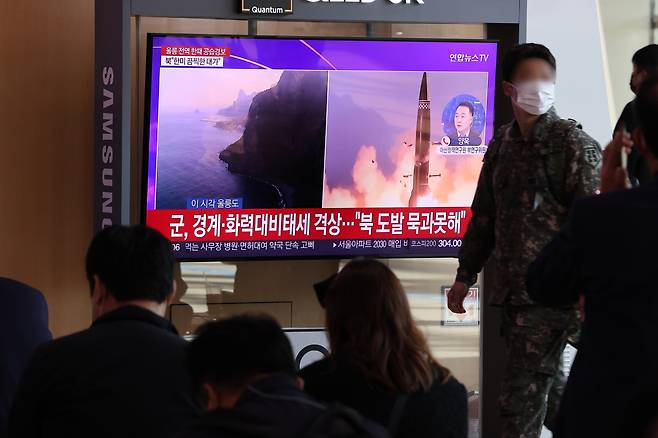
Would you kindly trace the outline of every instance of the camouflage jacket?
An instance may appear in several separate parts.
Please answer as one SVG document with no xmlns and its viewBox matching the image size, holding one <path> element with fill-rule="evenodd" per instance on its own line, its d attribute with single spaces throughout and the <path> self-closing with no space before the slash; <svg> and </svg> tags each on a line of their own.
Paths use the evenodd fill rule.
<svg viewBox="0 0 658 438">
<path fill-rule="evenodd" d="M 457 280 L 473 284 L 489 257 L 493 253 L 496 273 L 494 290 L 488 290 L 491 304 L 502 304 L 507 300 L 516 305 L 533 304 L 525 291 L 525 276 L 529 265 L 565 222 L 572 203 L 576 198 L 594 194 L 599 186 L 602 155 L 600 145 L 583 131 L 572 121 L 560 119 L 555 110 L 551 109 L 538 120 L 527 140 L 522 138 L 517 123 L 513 122 L 499 129 L 490 144 L 485 157 L 472 207 L 473 215 L 460 250 Z"/>
</svg>

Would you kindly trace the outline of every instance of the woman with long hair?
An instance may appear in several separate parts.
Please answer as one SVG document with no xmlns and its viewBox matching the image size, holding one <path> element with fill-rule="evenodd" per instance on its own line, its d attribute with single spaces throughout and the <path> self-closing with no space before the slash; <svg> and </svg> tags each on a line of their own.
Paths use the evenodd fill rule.
<svg viewBox="0 0 658 438">
<path fill-rule="evenodd" d="M 467 434 L 467 404 L 465 388 L 442 366 L 433 358 L 426 339 L 414 323 L 404 289 L 395 274 L 385 265 L 377 261 L 360 259 L 350 262 L 331 282 L 323 301 L 326 309 L 326 322 L 331 348 L 331 356 L 305 368 L 300 373 L 308 392 L 321 400 L 345 404 L 387 427 L 394 438 L 445 437 L 465 438 Z"/>
</svg>

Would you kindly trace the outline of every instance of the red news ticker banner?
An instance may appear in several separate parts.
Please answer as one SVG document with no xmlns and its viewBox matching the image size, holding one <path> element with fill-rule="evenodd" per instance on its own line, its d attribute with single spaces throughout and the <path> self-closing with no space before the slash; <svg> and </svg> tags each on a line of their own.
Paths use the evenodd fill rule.
<svg viewBox="0 0 658 438">
<path fill-rule="evenodd" d="M 227 209 L 151 210 L 147 211 L 147 225 L 158 230 L 173 242 L 197 241 L 306 240 L 433 238 L 462 238 L 471 218 L 471 208 L 450 208 L 377 208 L 359 209 L 355 208 L 335 209 Z"/>
<path fill-rule="evenodd" d="M 226 47 L 204 47 L 182 46 L 163 46 L 161 49 L 161 55 L 166 56 L 205 56 L 226 57 L 230 57 L 230 48 Z"/>
</svg>

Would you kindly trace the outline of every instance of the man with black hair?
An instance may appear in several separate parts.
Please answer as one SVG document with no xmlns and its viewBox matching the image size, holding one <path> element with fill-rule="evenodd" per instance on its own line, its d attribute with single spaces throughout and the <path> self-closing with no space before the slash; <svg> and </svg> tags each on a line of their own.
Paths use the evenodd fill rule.
<svg viewBox="0 0 658 438">
<path fill-rule="evenodd" d="M 569 220 L 557 237 L 546 246 L 529 269 L 527 280 L 528 292 L 533 299 L 544 304 L 559 307 L 572 305 L 584 296 L 584 326 L 578 350 L 564 394 L 554 438 L 601 437 L 635 437 L 629 429 L 621 430 L 627 405 L 648 389 L 658 388 L 658 297 L 655 281 L 656 260 L 655 253 L 658 246 L 658 116 L 658 77 L 649 77 L 642 83 L 634 104 L 638 125 L 633 134 L 633 142 L 628 133 L 618 132 L 604 153 L 601 186 L 601 195 L 580 200 L 574 204 Z M 621 151 L 633 145 L 644 157 L 654 178 L 652 182 L 626 191 L 627 175 L 621 164 Z"/>
<path fill-rule="evenodd" d="M 174 258 L 169 241 L 155 230 L 140 226 L 112 226 L 98 233 L 89 247 L 86 259 L 86 271 L 90 286 L 93 323 L 89 329 L 43 344 L 32 358 L 19 385 L 9 423 L 9 436 L 13 438 L 64 437 L 127 438 L 161 438 L 172 437 L 198 415 L 200 410 L 185 363 L 185 342 L 163 316 L 174 294 Z"/>
<path fill-rule="evenodd" d="M 645 79 L 650 76 L 658 74 L 658 45 L 651 44 L 638 50 L 633 56 L 632 61 L 633 69 L 630 80 L 630 88 L 635 95 Z M 631 183 L 635 186 L 649 182 L 653 179 L 648 165 L 641 153 L 636 149 L 632 149 L 628 157 L 627 169 Z M 636 129 L 637 124 L 633 102 L 632 100 L 625 107 L 615 127 L 615 133 L 620 130 L 624 129 L 631 134 Z"/>
<path fill-rule="evenodd" d="M 480 135 L 480 133 L 473 130 L 473 124 L 475 113 L 475 109 L 472 103 L 464 101 L 459 103 L 455 110 L 454 119 L 455 135 L 451 140 L 450 145 L 469 146 L 480 146 L 482 142 Z"/>
<path fill-rule="evenodd" d="M 528 266 L 540 251 L 561 228 L 575 199 L 595 193 L 599 185 L 601 153 L 599 145 L 572 121 L 561 119 L 553 107 L 555 94 L 556 60 L 545 46 L 537 44 L 521 44 L 507 53 L 502 64 L 503 90 L 512 102 L 514 120 L 497 131 L 487 150 L 472 207 L 473 215 L 459 252 L 459 266 L 455 282 L 448 295 L 448 306 L 453 312 L 464 313 L 463 303 L 470 285 L 474 284 L 487 259 L 493 254 L 496 283 L 487 293 L 493 305 L 502 306 L 503 314 L 502 332 L 507 346 L 507 364 L 501 388 L 500 405 L 504 438 L 538 438 L 544 423 L 551 429 L 565 381 L 561 367 L 563 351 L 569 337 L 578 331 L 578 317 L 573 305 L 550 309 L 536 303 L 526 293 L 525 274 Z"/>
<path fill-rule="evenodd" d="M 365 420 L 357 413 L 347 408 L 325 406 L 302 391 L 302 382 L 297 376 L 297 371 L 290 342 L 275 320 L 267 316 L 242 315 L 219 321 L 207 323 L 198 330 L 196 337 L 188 346 L 188 360 L 190 371 L 205 400 L 208 412 L 193 426 L 180 437 L 185 438 L 252 438 L 379 437 L 383 438 L 387 436 L 381 427 Z"/>
</svg>

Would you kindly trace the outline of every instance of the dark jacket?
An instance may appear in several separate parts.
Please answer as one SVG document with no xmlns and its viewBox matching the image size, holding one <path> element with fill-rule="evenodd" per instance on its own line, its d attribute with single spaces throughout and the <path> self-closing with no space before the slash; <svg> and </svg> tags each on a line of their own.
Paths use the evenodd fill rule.
<svg viewBox="0 0 658 438">
<path fill-rule="evenodd" d="M 627 169 L 629 177 L 634 186 L 648 183 L 652 180 L 651 173 L 647 161 L 637 149 L 633 148 L 628 156 Z M 629 133 L 633 132 L 637 126 L 634 105 L 634 100 L 626 105 L 615 127 L 615 134 L 623 125 Z"/>
<path fill-rule="evenodd" d="M 164 438 L 173 436 L 198 416 L 199 407 L 195 402 L 185 363 L 185 342 L 167 320 L 146 309 L 130 305 L 111 312 L 96 320 L 89 329 L 48 343 L 39 348 L 30 363 L 20 384 L 10 418 L 10 438 L 55 437 L 79 437 Z"/>
<path fill-rule="evenodd" d="M 6 437 L 8 417 L 16 387 L 29 359 L 39 345 L 51 339 L 51 335 L 48 326 L 48 311 L 46 301 L 40 292 L 26 285 L 10 279 L 0 278 L 0 438 Z"/>
<path fill-rule="evenodd" d="M 302 438 L 304 434 L 327 408 L 310 397 L 297 386 L 295 380 L 289 376 L 281 375 L 274 375 L 257 382 L 247 388 L 233 409 L 220 409 L 206 414 L 187 431 L 179 438 Z M 366 426 L 373 437 L 386 438 L 385 431 L 374 424 Z"/>
<path fill-rule="evenodd" d="M 579 128 L 576 122 L 560 118 L 553 108 L 539 117 L 528 137 L 523 136 L 517 122 L 513 121 L 498 130 L 489 145 L 484 159 L 471 209 L 473 213 L 459 252 L 459 266 L 456 280 L 472 285 L 489 258 L 493 255 L 495 283 L 487 291 L 489 304 L 525 306 L 533 304 L 526 293 L 524 278 L 529 264 L 557 232 L 566 221 L 570 207 L 575 199 L 594 194 L 600 185 L 601 150 L 597 142 Z"/>
<path fill-rule="evenodd" d="M 467 397 L 465 387 L 454 378 L 450 378 L 446 383 L 437 380 L 429 391 L 412 394 L 407 398 L 394 438 L 466 438 L 468 427 Z M 318 399 L 329 402 L 338 402 L 353 408 L 368 418 L 388 428 L 391 414 L 400 395 L 389 391 L 377 384 L 369 382 L 356 371 L 347 365 L 338 365 L 333 358 L 328 358 L 312 364 L 301 371 L 300 376 L 304 379 L 306 391 Z"/>
<path fill-rule="evenodd" d="M 585 298 L 585 318 L 578 352 L 566 387 L 558 422 L 560 427 L 553 435 L 557 438 L 590 436 L 595 437 L 612 437 L 619 426 L 625 406 L 642 391 L 658 383 L 658 288 L 655 277 L 658 243 L 658 179 L 644 186 L 584 199 L 576 203 L 566 226 L 542 252 L 529 269 L 527 281 L 529 294 L 534 300 L 547 305 L 565 305 L 576 302 L 581 293 Z"/>
</svg>

